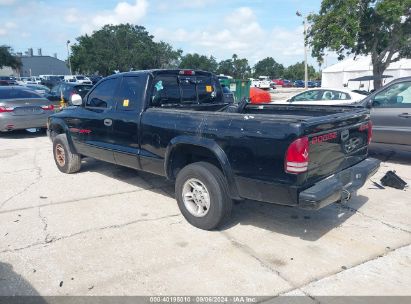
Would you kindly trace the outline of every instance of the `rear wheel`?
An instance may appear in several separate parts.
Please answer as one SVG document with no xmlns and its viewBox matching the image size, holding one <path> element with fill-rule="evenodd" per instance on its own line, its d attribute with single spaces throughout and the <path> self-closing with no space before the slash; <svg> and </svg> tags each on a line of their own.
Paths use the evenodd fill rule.
<svg viewBox="0 0 411 304">
<path fill-rule="evenodd" d="M 227 219 L 231 212 L 232 206 L 232 201 L 229 195 L 226 179 L 220 170 L 212 164 L 204 162 L 197 162 L 184 167 L 178 174 L 176 181 L 175 188 L 176 197 L 180 211 L 189 223 L 198 228 L 206 230 L 211 230 L 216 228 L 220 225 Z"/>
<path fill-rule="evenodd" d="M 61 172 L 69 174 L 74 173 L 79 171 L 81 167 L 81 156 L 78 154 L 72 152 L 68 143 L 67 138 L 65 134 L 61 134 L 54 137 L 53 142 L 53 153 L 55 162 L 58 168 Z"/>
</svg>

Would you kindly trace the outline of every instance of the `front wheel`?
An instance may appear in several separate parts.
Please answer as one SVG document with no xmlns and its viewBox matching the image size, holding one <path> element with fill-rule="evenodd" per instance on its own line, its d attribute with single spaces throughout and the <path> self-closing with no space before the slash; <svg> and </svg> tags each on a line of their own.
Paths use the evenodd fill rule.
<svg viewBox="0 0 411 304">
<path fill-rule="evenodd" d="M 230 215 L 232 207 L 232 201 L 229 195 L 226 179 L 220 170 L 212 164 L 205 162 L 196 162 L 185 167 L 178 173 L 175 186 L 176 197 L 180 211 L 189 223 L 198 228 L 206 230 L 211 230 L 216 228 L 224 222 L 226 218 Z"/>
<path fill-rule="evenodd" d="M 79 171 L 81 167 L 81 156 L 78 154 L 72 152 L 68 143 L 67 138 L 65 134 L 61 134 L 54 137 L 53 142 L 53 154 L 55 162 L 58 168 L 61 172 L 69 174 L 74 173 Z"/>
</svg>

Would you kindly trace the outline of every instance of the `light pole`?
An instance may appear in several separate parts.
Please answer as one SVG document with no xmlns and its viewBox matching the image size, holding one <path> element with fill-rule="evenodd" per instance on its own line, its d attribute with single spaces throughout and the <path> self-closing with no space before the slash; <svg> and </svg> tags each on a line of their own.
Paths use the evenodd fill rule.
<svg viewBox="0 0 411 304">
<path fill-rule="evenodd" d="M 69 48 L 70 40 L 67 40 L 66 46 L 67 46 L 68 62 L 70 73 L 71 76 L 72 74 L 72 70 L 70 58 L 70 53 Z"/>
<path fill-rule="evenodd" d="M 305 76 L 304 74 L 305 80 L 305 89 L 309 88 L 308 87 L 308 75 L 307 56 L 307 49 L 306 42 L 307 24 L 307 17 L 302 15 L 303 14 L 298 11 L 297 10 L 296 14 L 298 17 L 302 17 L 303 18 L 304 34 L 304 60 Z"/>
</svg>

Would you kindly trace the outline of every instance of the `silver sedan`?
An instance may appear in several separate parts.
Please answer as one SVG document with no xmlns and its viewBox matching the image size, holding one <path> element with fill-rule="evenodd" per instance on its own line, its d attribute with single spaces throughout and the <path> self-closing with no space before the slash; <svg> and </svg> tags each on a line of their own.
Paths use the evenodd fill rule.
<svg viewBox="0 0 411 304">
<path fill-rule="evenodd" d="M 54 106 L 50 101 L 33 91 L 23 87 L 17 86 L 5 86 L 0 88 L 0 132 L 4 132 L 21 129 L 42 128 L 46 127 L 48 117 L 54 113 Z"/>
</svg>

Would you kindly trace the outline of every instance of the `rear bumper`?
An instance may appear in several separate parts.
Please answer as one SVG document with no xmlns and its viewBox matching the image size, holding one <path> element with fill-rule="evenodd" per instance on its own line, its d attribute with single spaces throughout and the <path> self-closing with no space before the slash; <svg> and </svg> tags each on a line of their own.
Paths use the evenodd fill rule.
<svg viewBox="0 0 411 304">
<path fill-rule="evenodd" d="M 306 209 L 316 210 L 338 201 L 348 200 L 353 192 L 354 192 L 363 186 L 368 178 L 376 173 L 380 165 L 380 161 L 372 158 L 368 158 L 357 164 L 329 177 L 320 181 L 313 186 L 299 193 L 299 202 L 298 206 L 301 208 Z"/>
<path fill-rule="evenodd" d="M 5 132 L 14 130 L 34 128 L 45 128 L 47 123 L 48 117 L 55 112 L 51 113 L 46 113 L 35 115 L 24 115 L 20 116 L 16 115 L 0 115 L 0 132 Z M 2 114 L 8 114 L 7 112 Z"/>
</svg>

